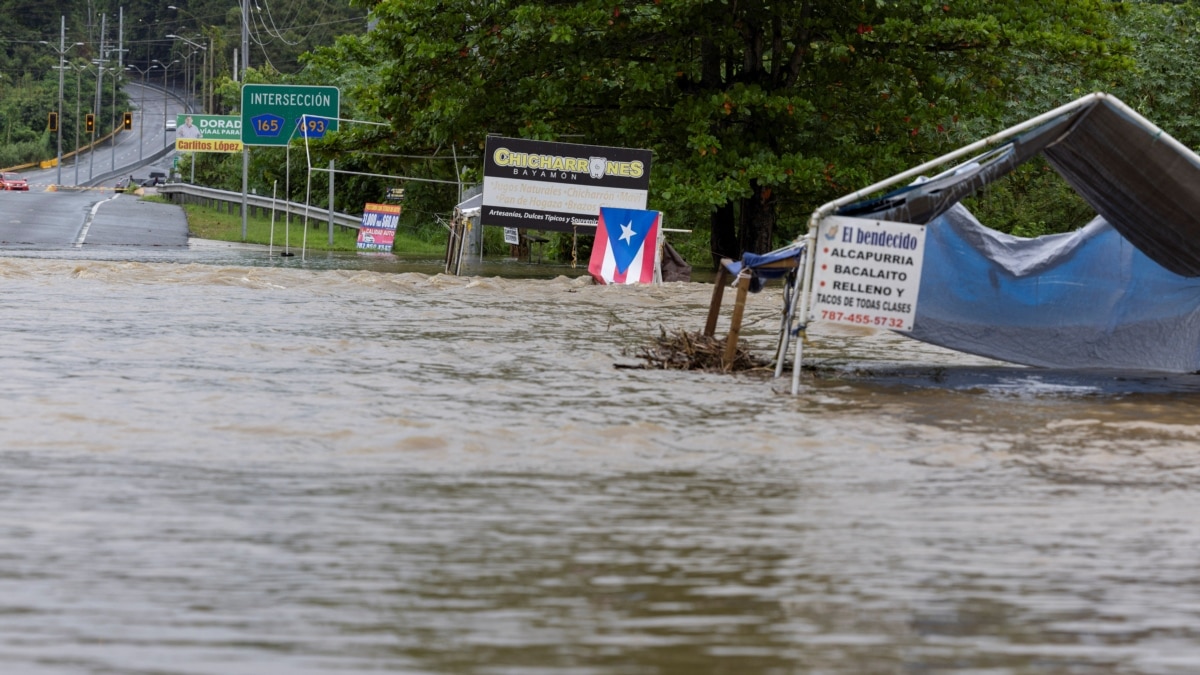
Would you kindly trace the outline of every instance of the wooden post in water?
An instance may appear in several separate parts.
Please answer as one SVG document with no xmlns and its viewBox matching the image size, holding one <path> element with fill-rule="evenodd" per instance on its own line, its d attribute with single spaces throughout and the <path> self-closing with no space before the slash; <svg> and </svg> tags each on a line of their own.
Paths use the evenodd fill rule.
<svg viewBox="0 0 1200 675">
<path fill-rule="evenodd" d="M 731 262 L 728 258 L 723 258 L 718 267 L 717 276 L 714 282 L 714 288 L 706 323 L 704 331 L 704 335 L 708 337 L 714 337 L 720 309 L 723 299 L 723 292 L 728 279 L 728 272 L 724 264 Z"/>
<path fill-rule="evenodd" d="M 740 329 L 748 291 L 751 279 L 749 274 L 741 273 L 738 278 L 736 299 L 730 328 L 722 360 L 723 369 L 730 369 L 735 359 Z"/>
</svg>

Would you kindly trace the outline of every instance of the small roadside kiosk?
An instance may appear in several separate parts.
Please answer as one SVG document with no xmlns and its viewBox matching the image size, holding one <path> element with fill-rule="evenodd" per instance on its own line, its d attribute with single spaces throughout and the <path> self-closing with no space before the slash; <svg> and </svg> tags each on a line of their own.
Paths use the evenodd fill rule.
<svg viewBox="0 0 1200 675">
<path fill-rule="evenodd" d="M 483 196 L 481 192 L 465 199 L 455 206 L 449 227 L 448 243 L 445 258 L 445 272 L 456 276 L 460 274 L 464 258 L 469 252 L 473 233 L 479 232 L 478 222 Z"/>
<path fill-rule="evenodd" d="M 752 276 L 781 271 L 789 275 L 774 371 L 779 378 L 790 341 L 797 338 L 791 390 L 797 394 L 806 325 L 821 321 L 885 329 L 949 349 L 1027 366 L 1182 373 L 1200 370 L 1200 157 L 1116 98 L 1096 92 L 948 154 L 821 206 L 811 216 L 807 233 L 784 249 L 722 267 L 739 278 L 739 304 L 753 287 Z M 985 227 L 959 202 L 1022 164 L 1040 155 L 1099 215 L 1079 230 L 1029 239 L 1004 234 Z M 715 290 L 706 331 L 714 331 L 721 291 Z M 926 173 L 956 161 L 961 162 L 926 179 Z M 734 339 L 741 307 L 735 307 Z"/>
</svg>

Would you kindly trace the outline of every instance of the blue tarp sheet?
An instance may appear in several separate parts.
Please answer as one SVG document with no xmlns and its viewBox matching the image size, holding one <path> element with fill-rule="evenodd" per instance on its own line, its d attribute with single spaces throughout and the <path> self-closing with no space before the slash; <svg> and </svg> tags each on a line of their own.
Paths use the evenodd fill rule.
<svg viewBox="0 0 1200 675">
<path fill-rule="evenodd" d="M 985 228 L 960 204 L 928 224 L 919 302 L 912 337 L 957 350 L 1021 364 L 1050 367 L 1125 369 L 1188 372 L 1200 370 L 1200 278 L 1188 278 L 1170 272 L 1138 250 L 1100 217 L 1074 233 L 1029 239 L 1013 237 Z"/>
</svg>

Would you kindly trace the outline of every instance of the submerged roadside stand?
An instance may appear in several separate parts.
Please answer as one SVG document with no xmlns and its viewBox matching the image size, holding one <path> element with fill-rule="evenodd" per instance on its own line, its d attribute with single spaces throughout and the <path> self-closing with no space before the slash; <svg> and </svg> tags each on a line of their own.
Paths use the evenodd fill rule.
<svg viewBox="0 0 1200 675">
<path fill-rule="evenodd" d="M 741 267 L 760 271 L 784 258 L 799 271 L 789 281 L 776 359 L 776 378 L 782 374 L 788 346 L 797 343 L 792 366 L 792 393 L 798 392 L 806 326 L 819 321 L 887 329 L 942 347 L 1017 364 L 1049 368 L 1180 373 L 1200 371 L 1200 157 L 1112 95 L 1094 93 L 820 207 L 811 216 L 807 233 L 785 248 L 761 258 L 746 256 Z M 1077 231 L 1026 239 L 987 229 L 959 202 L 1039 155 L 1099 214 Z M 928 173 L 957 161 L 961 163 L 927 178 Z"/>
<path fill-rule="evenodd" d="M 457 276 L 461 273 L 464 258 L 471 246 L 473 240 L 472 236 L 481 232 L 478 224 L 483 198 L 482 191 L 456 204 L 450 223 L 445 258 L 445 273 Z"/>
<path fill-rule="evenodd" d="M 785 294 L 784 303 L 786 308 L 792 305 L 791 296 L 795 288 L 795 280 L 802 266 L 806 249 L 803 243 L 791 245 L 763 255 L 746 253 L 739 262 L 724 257 L 719 266 L 703 334 L 704 338 L 714 338 L 726 286 L 732 283 L 736 289 L 736 298 L 731 318 L 729 331 L 724 343 L 721 360 L 722 368 L 727 370 L 734 364 L 737 354 L 743 315 L 748 293 L 756 293 L 762 290 L 766 282 L 775 279 L 784 279 Z M 785 347 L 782 338 L 777 349 L 776 360 L 781 363 Z M 785 322 L 780 332 L 787 328 L 785 312 Z"/>
</svg>

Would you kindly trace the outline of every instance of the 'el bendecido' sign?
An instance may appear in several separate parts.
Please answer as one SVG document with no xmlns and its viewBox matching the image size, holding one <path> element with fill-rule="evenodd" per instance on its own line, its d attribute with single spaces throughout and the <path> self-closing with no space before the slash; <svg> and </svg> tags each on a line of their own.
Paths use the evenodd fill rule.
<svg viewBox="0 0 1200 675">
<path fill-rule="evenodd" d="M 887 221 L 838 217 L 828 217 L 821 222 L 817 237 L 813 286 L 813 313 L 816 320 L 905 331 L 912 331 L 915 316 L 923 262 L 925 230 L 923 226 Z"/>
<path fill-rule="evenodd" d="M 486 140 L 481 224 L 486 225 L 570 232 L 582 227 L 588 233 L 596 226 L 600 206 L 642 210 L 646 208 L 650 170 L 651 152 L 646 150 L 529 140 L 490 136 Z"/>
</svg>

